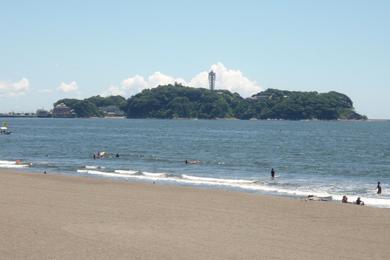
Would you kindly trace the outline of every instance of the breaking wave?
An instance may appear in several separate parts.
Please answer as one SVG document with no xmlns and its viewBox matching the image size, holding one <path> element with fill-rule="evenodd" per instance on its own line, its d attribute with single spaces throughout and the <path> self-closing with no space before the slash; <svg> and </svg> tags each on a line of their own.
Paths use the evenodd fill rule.
<svg viewBox="0 0 390 260">
<path fill-rule="evenodd" d="M 319 197 L 327 197 L 331 196 L 333 200 L 341 201 L 342 195 L 329 192 L 325 190 L 321 191 L 315 191 L 307 187 L 290 187 L 290 188 L 272 183 L 262 182 L 254 180 L 232 179 L 217 178 L 201 177 L 189 175 L 174 175 L 166 173 L 135 171 L 137 170 L 115 170 L 111 172 L 107 171 L 101 171 L 93 169 L 80 169 L 76 172 L 81 173 L 110 178 L 117 178 L 129 180 L 134 180 L 157 181 L 176 184 L 183 184 L 187 185 L 219 187 L 234 188 L 246 191 L 254 191 L 265 192 L 290 196 L 301 197 L 306 197 L 309 195 L 313 195 Z M 390 201 L 385 199 L 379 198 L 361 197 L 365 204 L 377 207 L 383 207 L 390 208 Z M 356 200 L 358 196 L 348 196 L 351 202 Z"/>
<path fill-rule="evenodd" d="M 24 163 L 18 160 L 14 161 L 2 160 L 0 160 L 0 168 L 26 168 L 31 166 L 33 164 L 28 163 Z"/>
</svg>

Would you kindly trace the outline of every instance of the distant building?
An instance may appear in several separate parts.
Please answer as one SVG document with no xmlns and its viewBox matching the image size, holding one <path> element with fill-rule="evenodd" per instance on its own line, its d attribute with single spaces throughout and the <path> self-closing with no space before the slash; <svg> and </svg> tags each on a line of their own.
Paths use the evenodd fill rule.
<svg viewBox="0 0 390 260">
<path fill-rule="evenodd" d="M 125 115 L 123 111 L 118 108 L 117 106 L 113 105 L 110 106 L 102 107 L 100 109 L 103 113 L 105 117 L 123 117 Z"/>
<path fill-rule="evenodd" d="M 42 109 L 38 109 L 36 112 L 36 116 L 42 118 L 44 118 L 51 117 L 51 113 L 49 111 Z"/>
<path fill-rule="evenodd" d="M 61 104 L 56 105 L 52 111 L 52 115 L 53 117 L 62 118 L 72 118 L 76 117 L 76 115 L 74 111 L 63 103 L 59 103 Z"/>
<path fill-rule="evenodd" d="M 209 81 L 209 86 L 210 90 L 214 90 L 215 88 L 216 74 L 212 69 L 209 73 L 208 77 Z"/>
</svg>

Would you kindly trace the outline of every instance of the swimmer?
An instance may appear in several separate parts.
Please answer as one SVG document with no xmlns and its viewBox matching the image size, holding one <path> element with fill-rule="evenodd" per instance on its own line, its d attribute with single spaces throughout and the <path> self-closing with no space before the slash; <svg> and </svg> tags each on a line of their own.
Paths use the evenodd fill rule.
<svg viewBox="0 0 390 260">
<path fill-rule="evenodd" d="M 377 187 L 377 194 L 381 194 L 382 193 L 382 189 L 380 184 L 382 183 L 378 182 Z"/>
</svg>

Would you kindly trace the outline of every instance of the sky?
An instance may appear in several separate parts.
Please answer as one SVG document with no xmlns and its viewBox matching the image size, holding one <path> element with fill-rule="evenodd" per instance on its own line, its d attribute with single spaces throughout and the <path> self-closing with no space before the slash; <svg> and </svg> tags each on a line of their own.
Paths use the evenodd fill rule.
<svg viewBox="0 0 390 260">
<path fill-rule="evenodd" d="M 202 1 L 173 0 L 157 1 L 146 0 L 140 1 L 37 1 L 0 0 L 0 112 L 32 112 L 39 108 L 51 109 L 54 102 L 61 98 L 85 98 L 95 95 L 122 95 L 129 97 L 144 89 L 176 81 L 194 87 L 207 87 L 207 72 L 213 69 L 217 74 L 216 88 L 231 90 L 247 97 L 268 88 L 288 90 L 325 92 L 336 91 L 346 94 L 353 100 L 356 111 L 374 119 L 390 119 L 390 1 L 333 0 L 321 1 L 302 0 L 248 1 Z"/>
</svg>

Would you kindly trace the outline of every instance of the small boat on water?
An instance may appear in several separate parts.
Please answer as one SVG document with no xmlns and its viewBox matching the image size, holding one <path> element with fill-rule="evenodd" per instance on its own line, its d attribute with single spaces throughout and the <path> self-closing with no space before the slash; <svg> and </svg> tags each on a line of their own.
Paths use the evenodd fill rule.
<svg viewBox="0 0 390 260">
<path fill-rule="evenodd" d="M 11 131 L 8 130 L 8 125 L 5 121 L 2 126 L 0 128 L 0 134 L 4 134 L 7 135 L 11 134 Z"/>
</svg>

